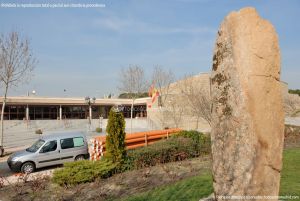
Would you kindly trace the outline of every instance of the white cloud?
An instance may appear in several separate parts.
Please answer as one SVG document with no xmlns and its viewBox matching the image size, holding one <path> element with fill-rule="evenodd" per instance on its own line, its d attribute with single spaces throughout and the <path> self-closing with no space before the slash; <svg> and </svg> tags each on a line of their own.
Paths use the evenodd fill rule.
<svg viewBox="0 0 300 201">
<path fill-rule="evenodd" d="M 120 31 L 124 29 L 132 24 L 132 22 L 124 20 L 119 19 L 114 17 L 110 17 L 108 18 L 102 18 L 94 20 L 93 25 L 99 27 L 106 29 L 112 30 L 115 31 Z"/>
<path fill-rule="evenodd" d="M 129 32 L 127 33 L 135 32 L 140 33 L 161 34 L 192 34 L 211 33 L 215 33 L 216 29 L 208 27 L 193 26 L 189 27 L 181 27 L 183 26 L 177 27 L 163 26 L 155 24 L 152 24 L 140 21 L 136 19 L 122 19 L 115 16 L 108 16 L 110 17 L 103 18 L 99 18 L 93 21 L 93 26 L 113 31 L 120 32 Z"/>
</svg>

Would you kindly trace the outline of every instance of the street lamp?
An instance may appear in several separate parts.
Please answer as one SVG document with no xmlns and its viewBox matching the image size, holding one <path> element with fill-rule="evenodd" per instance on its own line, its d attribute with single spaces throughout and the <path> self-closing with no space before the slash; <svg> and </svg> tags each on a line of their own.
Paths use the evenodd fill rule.
<svg viewBox="0 0 300 201">
<path fill-rule="evenodd" d="M 96 99 L 95 97 L 91 98 L 88 96 L 86 98 L 85 96 L 85 101 L 89 107 L 89 124 L 91 125 L 92 112 L 91 105 L 95 103 Z"/>
<path fill-rule="evenodd" d="M 25 118 L 27 122 L 28 125 L 29 115 L 29 105 L 27 104 L 25 112 Z M 36 91 L 34 90 L 32 90 L 31 95 L 34 96 L 36 95 Z M 30 96 L 30 92 L 28 90 L 27 92 L 27 96 L 29 97 Z"/>
</svg>

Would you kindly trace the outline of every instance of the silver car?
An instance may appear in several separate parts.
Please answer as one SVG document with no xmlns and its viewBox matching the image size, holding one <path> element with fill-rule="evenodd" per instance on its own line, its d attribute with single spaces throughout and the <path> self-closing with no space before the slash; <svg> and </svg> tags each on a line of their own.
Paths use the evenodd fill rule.
<svg viewBox="0 0 300 201">
<path fill-rule="evenodd" d="M 35 171 L 35 169 L 43 167 L 61 164 L 72 161 L 79 160 L 87 159 L 89 157 L 88 150 L 88 146 L 86 138 L 84 134 L 80 132 L 76 132 L 68 132 L 52 134 L 43 136 L 30 147 L 25 150 L 17 152 L 13 154 L 8 158 L 7 163 L 11 170 L 18 172 L 20 171 L 24 173 L 31 173 Z"/>
</svg>

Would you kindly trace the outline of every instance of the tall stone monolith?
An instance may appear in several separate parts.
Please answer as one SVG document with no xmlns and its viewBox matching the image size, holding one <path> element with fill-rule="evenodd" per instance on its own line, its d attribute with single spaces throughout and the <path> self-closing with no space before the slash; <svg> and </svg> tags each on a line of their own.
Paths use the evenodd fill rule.
<svg viewBox="0 0 300 201">
<path fill-rule="evenodd" d="M 284 117 L 281 84 L 280 79 L 280 53 L 277 34 L 271 23 L 261 18 L 254 8 L 244 8 L 237 12 L 233 12 L 226 16 L 219 29 L 215 46 L 211 79 L 212 111 L 212 129 L 211 133 L 212 143 L 213 169 L 214 192 L 218 200 L 222 198 L 229 201 L 230 197 L 218 197 L 219 196 L 277 196 L 279 192 L 280 176 L 282 165 L 282 157 L 284 130 Z M 261 200 L 267 200 L 267 197 L 255 197 Z M 248 197 L 244 200 L 252 200 Z"/>
</svg>

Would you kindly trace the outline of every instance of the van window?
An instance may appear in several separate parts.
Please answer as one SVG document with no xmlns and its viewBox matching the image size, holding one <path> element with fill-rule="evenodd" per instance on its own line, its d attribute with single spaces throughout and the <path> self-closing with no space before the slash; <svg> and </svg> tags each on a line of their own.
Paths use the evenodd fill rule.
<svg viewBox="0 0 300 201">
<path fill-rule="evenodd" d="M 46 141 L 39 139 L 41 140 L 36 141 L 32 146 L 26 149 L 26 151 L 31 152 L 36 152 L 45 142 Z"/>
<path fill-rule="evenodd" d="M 57 149 L 57 142 L 55 139 L 54 141 L 50 141 L 48 142 L 42 147 L 41 152 L 44 153 L 54 151 Z"/>
<path fill-rule="evenodd" d="M 77 147 L 84 146 L 84 139 L 81 137 L 77 137 L 73 138 L 69 138 L 63 139 L 59 142 L 61 142 L 61 148 L 64 149 L 72 148 Z"/>
<path fill-rule="evenodd" d="M 84 139 L 81 137 L 75 137 L 77 138 L 73 138 L 74 142 L 74 147 L 77 147 L 84 146 Z"/>
<path fill-rule="evenodd" d="M 73 138 L 68 138 L 60 140 L 61 144 L 61 148 L 64 149 L 73 148 L 74 146 Z"/>
</svg>

